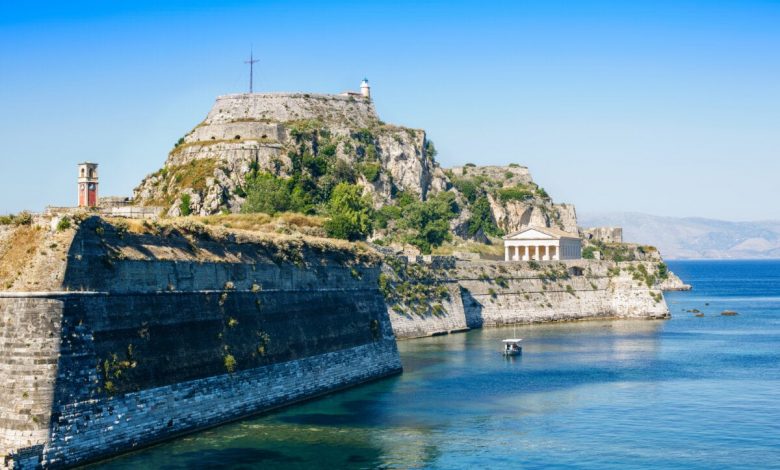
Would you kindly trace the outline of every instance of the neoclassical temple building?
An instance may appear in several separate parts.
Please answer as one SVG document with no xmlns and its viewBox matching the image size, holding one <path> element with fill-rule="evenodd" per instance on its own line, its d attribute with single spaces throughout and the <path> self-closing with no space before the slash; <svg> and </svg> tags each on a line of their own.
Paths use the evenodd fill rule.
<svg viewBox="0 0 780 470">
<path fill-rule="evenodd" d="M 533 260 L 540 261 L 581 259 L 581 240 L 578 234 L 566 232 L 558 229 L 546 227 L 528 227 L 519 231 L 504 236 L 505 256 L 505 261 L 526 261 Z"/>
</svg>

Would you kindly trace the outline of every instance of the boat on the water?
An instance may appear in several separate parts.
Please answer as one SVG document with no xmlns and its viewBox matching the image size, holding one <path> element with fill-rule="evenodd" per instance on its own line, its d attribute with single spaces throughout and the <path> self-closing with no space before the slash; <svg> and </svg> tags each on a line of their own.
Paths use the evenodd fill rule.
<svg viewBox="0 0 780 470">
<path fill-rule="evenodd" d="M 502 342 L 504 346 L 502 353 L 506 356 L 514 356 L 522 354 L 522 348 L 520 345 L 521 339 L 514 338 L 512 339 L 504 339 Z"/>
</svg>

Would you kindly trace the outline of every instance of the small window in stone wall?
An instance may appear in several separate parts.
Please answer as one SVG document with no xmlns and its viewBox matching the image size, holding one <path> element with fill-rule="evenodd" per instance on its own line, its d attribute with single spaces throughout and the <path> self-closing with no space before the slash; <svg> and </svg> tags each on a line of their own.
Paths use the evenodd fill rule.
<svg viewBox="0 0 780 470">
<path fill-rule="evenodd" d="M 571 276 L 582 276 L 584 272 L 583 268 L 575 266 L 573 267 L 571 267 L 569 271 Z"/>
<path fill-rule="evenodd" d="M 241 136 L 240 135 L 236 135 L 235 138 L 235 140 L 240 140 L 241 138 Z"/>
</svg>

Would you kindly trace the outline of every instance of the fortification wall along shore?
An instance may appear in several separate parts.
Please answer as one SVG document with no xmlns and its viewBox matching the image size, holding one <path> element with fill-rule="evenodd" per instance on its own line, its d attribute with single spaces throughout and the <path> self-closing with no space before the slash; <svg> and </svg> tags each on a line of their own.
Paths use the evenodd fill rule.
<svg viewBox="0 0 780 470">
<path fill-rule="evenodd" d="M 94 217 L 73 230 L 59 290 L 0 292 L 0 423 L 0 463 L 18 468 L 70 466 L 94 460 L 327 392 L 400 372 L 401 365 L 383 298 L 377 288 L 378 258 L 372 253 L 326 241 L 308 243 L 298 239 L 262 240 L 238 233 L 212 234 L 199 228 L 163 228 L 161 233 L 132 233 Z"/>
<path fill-rule="evenodd" d="M 661 289 L 665 282 L 658 277 L 657 263 L 640 261 L 616 263 L 603 261 L 577 260 L 564 262 L 523 263 L 495 261 L 459 261 L 449 269 L 422 264 L 415 266 L 417 279 L 407 278 L 413 293 L 415 283 L 424 283 L 429 291 L 441 292 L 438 307 L 426 310 L 411 308 L 409 304 L 415 301 L 413 297 L 390 303 L 388 311 L 397 338 L 410 338 L 443 334 L 488 326 L 498 326 L 511 324 L 610 318 L 656 319 L 669 317 L 669 311 Z M 446 295 L 435 286 L 440 286 L 450 294 Z"/>
</svg>

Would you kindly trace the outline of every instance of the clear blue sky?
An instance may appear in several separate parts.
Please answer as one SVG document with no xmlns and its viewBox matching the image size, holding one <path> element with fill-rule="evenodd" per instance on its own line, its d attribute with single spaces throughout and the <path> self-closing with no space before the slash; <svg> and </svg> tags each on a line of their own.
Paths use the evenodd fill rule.
<svg viewBox="0 0 780 470">
<path fill-rule="evenodd" d="M 337 92 L 357 87 L 364 75 L 371 80 L 376 106 L 384 121 L 425 129 L 437 146 L 442 165 L 523 163 L 557 201 L 575 203 L 581 212 L 638 211 L 671 216 L 700 216 L 740 220 L 780 218 L 780 1 L 585 1 L 372 2 L 112 1 L 83 2 L 2 2 L 0 9 L 0 213 L 76 203 L 75 164 L 83 159 L 100 162 L 102 195 L 127 195 L 143 176 L 160 168 L 173 143 L 203 119 L 218 94 L 246 91 L 248 71 L 243 63 L 252 43 L 259 60 L 255 90 Z"/>
</svg>

